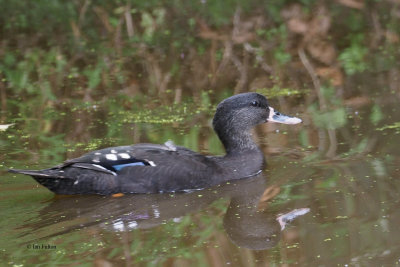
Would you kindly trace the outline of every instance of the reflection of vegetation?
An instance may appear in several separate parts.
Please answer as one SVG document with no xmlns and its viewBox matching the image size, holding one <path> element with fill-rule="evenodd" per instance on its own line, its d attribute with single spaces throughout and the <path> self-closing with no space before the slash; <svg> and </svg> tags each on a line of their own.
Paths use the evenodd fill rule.
<svg viewBox="0 0 400 267">
<path fill-rule="evenodd" d="M 313 77 L 315 89 L 319 99 L 319 105 L 316 103 L 310 105 L 308 109 L 312 117 L 314 123 L 319 129 L 319 152 L 324 151 L 326 156 L 329 158 L 334 158 L 337 154 L 337 135 L 335 130 L 344 126 L 347 122 L 347 115 L 341 99 L 336 97 L 334 88 L 327 86 L 320 86 L 320 82 L 312 72 L 312 68 L 310 65 L 303 52 L 301 56 L 304 65 L 308 66 L 309 74 Z M 328 135 L 329 141 L 329 146 L 325 153 L 325 140 L 323 140 L 326 135 Z M 307 160 L 313 160 L 316 156 L 309 155 Z"/>
<path fill-rule="evenodd" d="M 112 113 L 109 113 L 110 117 L 114 117 L 121 122 L 126 123 L 158 123 L 163 124 L 168 123 L 181 122 L 205 110 L 200 107 L 200 108 L 193 105 L 188 105 L 185 103 L 183 103 L 179 105 L 166 106 L 162 106 L 158 108 L 152 109 L 148 109 L 124 110 L 119 110 L 116 114 Z M 213 109 L 207 108 L 206 110 L 209 111 Z"/>
<path fill-rule="evenodd" d="M 396 131 L 396 133 L 400 133 L 400 122 L 395 122 L 397 123 L 394 123 L 390 125 L 386 125 L 382 127 L 377 129 L 377 130 L 382 131 L 389 129 L 395 129 Z"/>
<path fill-rule="evenodd" d="M 166 222 L 163 226 L 158 228 L 153 231 L 146 233 L 137 231 L 133 235 L 133 241 L 131 244 L 132 257 L 136 263 L 145 262 L 150 262 L 155 261 L 160 264 L 167 259 L 176 257 L 187 260 L 195 259 L 199 262 L 207 263 L 204 251 L 198 249 L 204 246 L 209 246 L 218 247 L 218 245 L 213 245 L 217 238 L 214 236 L 216 228 L 222 230 L 222 220 L 215 220 L 215 214 L 224 214 L 227 206 L 227 201 L 221 200 L 212 204 L 211 210 L 214 216 L 210 216 L 203 214 L 198 214 L 179 218 L 178 222 Z M 119 255 L 122 253 L 120 246 L 113 250 L 120 250 Z M 141 240 L 150 240 L 145 242 Z"/>
<path fill-rule="evenodd" d="M 289 88 L 281 88 L 277 86 L 275 86 L 271 88 L 262 88 L 255 90 L 259 93 L 264 95 L 268 98 L 273 98 L 281 96 L 292 96 L 305 94 L 310 91 L 306 90 L 300 90 Z"/>
<path fill-rule="evenodd" d="M 325 112 L 323 113 L 319 113 L 312 105 L 310 108 L 310 113 L 311 113 L 313 117 L 313 121 L 316 126 L 319 127 L 327 129 L 336 129 L 342 127 L 346 124 L 347 120 L 347 115 L 344 108 L 338 108 L 334 110 Z"/>
<path fill-rule="evenodd" d="M 383 115 L 381 108 L 380 109 L 379 105 L 375 104 L 372 108 L 370 117 L 370 121 L 371 121 L 373 125 L 377 125 L 384 117 L 384 113 Z"/>
<path fill-rule="evenodd" d="M 352 43 L 350 47 L 344 49 L 342 53 L 339 56 L 339 60 L 341 61 L 342 65 L 346 72 L 346 73 L 350 75 L 367 70 L 367 66 L 365 62 L 365 58 L 368 52 L 368 48 L 360 41 L 364 39 L 362 38 L 356 38 L 357 36 L 352 38 Z"/>
<path fill-rule="evenodd" d="M 88 231 L 82 229 L 74 233 L 70 233 L 56 237 L 47 238 L 41 241 L 31 241 L 32 239 L 39 238 L 41 234 L 35 233 L 19 238 L 10 233 L 7 244 L 5 239 L 0 240 L 0 247 L 3 252 L 7 250 L 7 254 L 2 254 L 3 262 L 13 262 L 14 266 L 19 266 L 16 264 L 30 265 L 40 262 L 51 262 L 53 266 L 63 266 L 79 262 L 84 258 L 86 263 L 93 261 L 100 256 L 105 260 L 113 262 L 147 263 L 152 262 L 159 265 L 171 258 L 179 258 L 183 260 L 192 260 L 207 265 L 207 251 L 202 249 L 202 247 L 218 248 L 220 238 L 214 234 L 216 229 L 222 231 L 222 219 L 219 215 L 224 214 L 228 203 L 224 198 L 215 202 L 209 207 L 207 212 L 201 212 L 184 216 L 175 221 L 166 221 L 161 225 L 154 228 L 150 231 L 136 230 L 117 233 L 99 229 Z M 57 248 L 53 250 L 41 250 L 40 259 L 38 259 L 38 250 L 27 249 L 27 245 L 40 244 L 54 244 Z M 19 216 L 25 213 L 18 210 L 13 211 L 13 217 L 19 220 L 24 220 Z M 59 229 L 49 226 L 50 231 L 59 231 Z M 68 228 L 68 222 L 61 224 Z M 10 244 L 11 238 L 17 241 Z M 36 194 L 36 199 L 41 195 Z M 33 197 L 31 201 L 37 201 Z"/>
<path fill-rule="evenodd" d="M 2 122 L 6 111 L 16 113 L 24 109 L 18 104 L 29 100 L 37 106 L 54 105 L 65 99 L 101 100 L 105 96 L 149 94 L 162 96 L 166 103 L 179 102 L 187 95 L 199 97 L 201 91 L 235 87 L 236 93 L 251 88 L 294 88 L 300 92 L 304 87 L 304 79 L 293 71 L 285 72 L 284 69 L 295 70 L 299 67 L 298 50 L 304 48 L 323 81 L 339 86 L 345 84 L 339 62 L 347 74 L 353 74 L 376 68 L 385 69 L 397 63 L 398 51 L 395 47 L 399 40 L 397 21 L 394 14 L 385 12 L 396 5 L 392 3 L 356 4 L 343 1 L 339 3 L 305 1 L 295 5 L 290 1 L 282 1 L 266 4 L 256 0 L 219 2 L 215 0 L 201 1 L 146 2 L 131 0 L 125 2 L 115 1 L 51 1 L 38 1 L 22 4 L 17 1 L 1 0 L 0 25 L 5 41 L 0 44 L 2 59 L 0 63 L 0 89 L 2 100 Z M 251 85 L 260 77 L 269 77 L 255 87 Z M 372 14 L 374 28 L 370 29 L 369 17 L 363 14 Z M 336 45 L 332 40 L 340 40 Z"/>
<path fill-rule="evenodd" d="M 350 260 L 367 264 L 371 262 L 372 256 L 368 259 L 367 255 L 382 255 L 387 248 L 386 242 L 390 243 L 390 247 L 398 251 L 399 238 L 394 241 L 392 235 L 397 220 L 391 217 L 398 217 L 397 206 L 399 202 L 397 199 L 400 182 L 385 179 L 392 174 L 398 163 L 394 163 L 387 158 L 379 158 L 365 157 L 358 161 L 345 161 L 331 162 L 312 167 L 307 165 L 302 168 L 296 168 L 276 169 L 275 183 L 282 184 L 283 193 L 274 199 L 273 205 L 278 205 L 284 203 L 288 206 L 300 206 L 308 204 L 314 215 L 312 219 L 301 225 L 308 229 L 312 236 L 307 236 L 301 231 L 300 238 L 293 240 L 301 243 L 306 242 L 311 246 L 309 260 L 313 261 L 317 252 L 321 257 L 318 264 L 328 264 L 333 262 L 341 262 L 343 257 L 347 258 L 346 262 Z M 296 250 L 302 255 L 304 246 L 300 245 Z M 282 182 L 281 177 L 290 177 L 288 181 Z M 394 262 L 388 257 L 387 262 Z M 282 158 L 282 163 L 286 160 Z M 290 239 L 286 244 L 290 243 Z"/>
</svg>

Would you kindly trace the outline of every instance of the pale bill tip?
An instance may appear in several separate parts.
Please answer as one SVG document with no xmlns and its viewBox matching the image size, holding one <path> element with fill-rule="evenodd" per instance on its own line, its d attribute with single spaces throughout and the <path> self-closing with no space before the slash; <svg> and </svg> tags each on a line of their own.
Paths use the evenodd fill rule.
<svg viewBox="0 0 400 267">
<path fill-rule="evenodd" d="M 290 117 L 284 121 L 286 122 L 284 123 L 289 124 L 297 124 L 302 122 L 303 121 L 299 118 L 295 117 Z"/>
<path fill-rule="evenodd" d="M 302 122 L 302 120 L 300 118 L 288 116 L 280 113 L 276 111 L 271 107 L 269 107 L 270 111 L 268 121 L 271 122 L 286 124 L 297 124 Z"/>
</svg>

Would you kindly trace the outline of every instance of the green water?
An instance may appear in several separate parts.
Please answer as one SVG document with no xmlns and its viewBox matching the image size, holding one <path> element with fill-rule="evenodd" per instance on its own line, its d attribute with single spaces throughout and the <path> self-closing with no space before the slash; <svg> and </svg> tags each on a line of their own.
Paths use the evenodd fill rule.
<svg viewBox="0 0 400 267">
<path fill-rule="evenodd" d="M 0 246 L 2 263 L 15 266 L 27 266 L 39 264 L 66 265 L 76 262 L 85 265 L 110 263 L 129 266 L 142 265 L 176 264 L 254 266 L 267 263 L 271 264 L 340 265 L 357 263 L 362 265 L 397 264 L 399 260 L 400 244 L 398 222 L 400 215 L 398 211 L 400 191 L 398 149 L 399 135 L 395 124 L 400 119 L 390 95 L 371 98 L 374 102 L 386 103 L 379 106 L 381 116 L 377 124 L 374 113 L 374 105 L 369 104 L 359 107 L 341 106 L 345 113 L 319 113 L 300 104 L 294 104 L 281 111 L 304 118 L 304 124 L 293 126 L 265 124 L 256 129 L 254 135 L 267 157 L 268 166 L 259 176 L 218 186 L 214 188 L 184 194 L 128 195 L 120 197 L 88 196 L 57 197 L 27 176 L 7 174 L 6 168 L 45 168 L 95 148 L 141 142 L 162 143 L 169 139 L 180 145 L 209 154 L 223 154 L 223 149 L 210 127 L 214 105 L 207 108 L 188 103 L 190 112 L 176 109 L 174 115 L 162 109 L 146 110 L 146 116 L 157 113 L 157 121 L 146 122 L 136 120 L 140 114 L 130 114 L 131 109 L 101 106 L 64 107 L 63 111 L 51 109 L 47 119 L 25 118 L 1 133 L 2 172 L 0 184 L 1 228 Z M 282 230 L 276 219 L 279 215 L 300 208 L 309 208 L 310 212 L 295 219 Z M 329 116 L 334 125 L 342 124 L 333 129 L 321 125 L 321 116 Z M 263 241 L 248 236 L 269 234 Z M 47 123 L 53 128 L 57 125 L 57 130 L 46 131 Z M 270 104 L 279 105 L 273 97 Z M 335 139 L 329 138 L 333 131 Z"/>
</svg>

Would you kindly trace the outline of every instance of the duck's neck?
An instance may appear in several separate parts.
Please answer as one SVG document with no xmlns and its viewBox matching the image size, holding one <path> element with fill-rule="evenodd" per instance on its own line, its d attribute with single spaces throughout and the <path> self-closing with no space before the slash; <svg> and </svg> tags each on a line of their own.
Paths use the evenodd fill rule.
<svg viewBox="0 0 400 267">
<path fill-rule="evenodd" d="M 252 137 L 252 125 L 246 125 L 244 122 L 222 117 L 215 115 L 213 123 L 214 129 L 225 148 L 227 154 L 223 157 L 219 157 L 215 158 L 223 171 L 222 177 L 225 180 L 242 178 L 254 175 L 263 169 L 265 163 L 263 154 L 254 141 Z"/>
<path fill-rule="evenodd" d="M 240 155 L 244 153 L 255 152 L 261 152 L 257 145 L 254 141 L 252 135 L 253 134 L 249 131 L 241 131 L 233 130 L 227 134 L 219 134 L 219 136 L 225 148 L 227 155 L 225 156 L 229 156 L 231 157 Z"/>
<path fill-rule="evenodd" d="M 219 163 L 219 164 L 226 173 L 223 174 L 224 179 L 228 180 L 248 177 L 256 174 L 263 169 L 265 163 L 263 154 L 254 141 L 250 132 L 231 132 L 228 134 L 219 135 L 222 142 L 225 147 L 226 153 L 225 157 L 220 157 L 216 159 Z"/>
</svg>

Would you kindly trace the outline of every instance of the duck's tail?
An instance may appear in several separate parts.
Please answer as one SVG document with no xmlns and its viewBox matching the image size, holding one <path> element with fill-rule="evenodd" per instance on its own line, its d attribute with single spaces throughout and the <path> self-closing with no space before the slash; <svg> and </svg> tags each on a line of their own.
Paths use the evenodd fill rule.
<svg viewBox="0 0 400 267">
<path fill-rule="evenodd" d="M 55 177 L 54 174 L 50 175 L 50 174 L 45 172 L 42 170 L 28 170 L 12 169 L 7 170 L 11 173 L 15 173 L 28 175 L 36 177 L 51 178 L 63 178 L 61 177 Z"/>
<path fill-rule="evenodd" d="M 28 175 L 32 176 L 38 183 L 46 187 L 50 190 L 56 193 L 59 193 L 60 189 L 67 187 L 74 183 L 74 180 L 66 178 L 59 171 L 59 170 L 48 169 L 42 170 L 28 170 L 12 169 L 7 170 L 12 173 L 14 173 Z"/>
<path fill-rule="evenodd" d="M 10 169 L 8 172 L 28 175 L 32 176 L 38 183 L 46 187 L 53 192 L 57 194 L 67 195 L 72 194 L 99 194 L 106 195 L 115 193 L 119 191 L 115 176 L 106 172 L 95 171 L 82 168 L 70 167 L 63 169 L 55 167 L 55 168 L 40 170 L 30 170 Z"/>
</svg>

